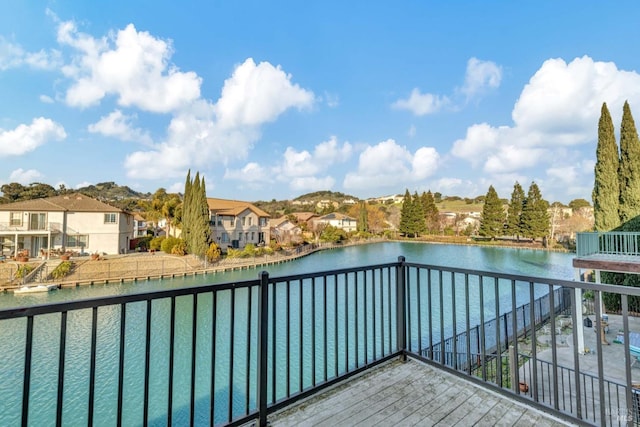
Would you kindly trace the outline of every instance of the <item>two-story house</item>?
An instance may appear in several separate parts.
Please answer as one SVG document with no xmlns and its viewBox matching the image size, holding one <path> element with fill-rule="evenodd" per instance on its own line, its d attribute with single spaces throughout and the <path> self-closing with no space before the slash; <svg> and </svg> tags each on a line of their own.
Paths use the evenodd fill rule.
<svg viewBox="0 0 640 427">
<path fill-rule="evenodd" d="M 20 251 L 25 251 L 31 256 L 37 256 L 43 253 L 50 253 L 52 249 L 82 252 L 96 252 L 113 254 L 126 252 L 134 232 L 134 220 L 132 214 L 110 205 L 79 193 L 22 201 L 0 205 L 0 240 L 2 244 L 3 255 L 15 255 Z"/>
<path fill-rule="evenodd" d="M 335 212 L 313 219 L 314 227 L 317 227 L 321 224 L 330 225 L 343 230 L 346 232 L 355 232 L 357 229 L 357 220 L 342 213 Z"/>
<path fill-rule="evenodd" d="M 251 243 L 257 246 L 263 244 L 268 244 L 270 240 L 269 214 L 248 202 L 214 198 L 207 198 L 208 205 L 210 213 L 210 221 L 212 232 L 212 237 L 219 247 L 225 249 L 228 247 L 239 248 L 243 248 L 246 244 Z"/>
</svg>

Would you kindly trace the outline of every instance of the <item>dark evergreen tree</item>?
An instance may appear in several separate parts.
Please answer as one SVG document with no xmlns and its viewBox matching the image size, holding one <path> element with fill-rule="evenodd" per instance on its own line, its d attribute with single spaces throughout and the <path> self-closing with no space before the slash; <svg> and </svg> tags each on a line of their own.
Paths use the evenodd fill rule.
<svg viewBox="0 0 640 427">
<path fill-rule="evenodd" d="M 620 159 L 618 179 L 619 179 L 619 205 L 620 223 L 625 224 L 640 215 L 640 143 L 634 122 L 628 102 L 624 103 L 620 135 Z"/>
<path fill-rule="evenodd" d="M 412 198 L 412 211 L 411 216 L 412 230 L 414 235 L 418 238 L 421 234 L 425 234 L 427 231 L 424 206 L 416 190 Z"/>
<path fill-rule="evenodd" d="M 616 143 L 613 123 L 609 112 L 606 103 L 603 103 L 598 128 L 598 140 L 596 154 L 596 164 L 594 170 L 595 178 L 592 196 L 595 220 L 594 227 L 595 231 L 611 231 L 620 225 L 620 187 L 618 174 L 620 166 L 618 147 Z"/>
<path fill-rule="evenodd" d="M 524 190 L 520 184 L 517 181 L 514 185 L 513 191 L 511 195 L 511 199 L 509 203 L 507 214 L 507 234 L 514 236 L 518 239 L 523 235 L 521 227 L 521 217 L 525 196 Z"/>
<path fill-rule="evenodd" d="M 423 192 L 421 196 L 421 200 L 423 208 L 425 215 L 426 227 L 427 233 L 432 234 L 437 234 L 440 230 L 439 212 L 437 207 L 435 203 L 435 200 L 430 190 L 427 193 Z"/>
<path fill-rule="evenodd" d="M 359 205 L 359 214 L 357 224 L 357 231 L 360 232 L 365 233 L 369 231 L 368 222 L 368 213 L 366 203 L 365 201 L 361 201 Z"/>
<path fill-rule="evenodd" d="M 504 234 L 504 228 L 505 216 L 503 206 L 493 186 L 490 186 L 485 198 L 479 229 L 479 234 L 484 237 L 489 237 L 493 240 L 496 237 Z"/>
<path fill-rule="evenodd" d="M 535 239 L 539 237 L 544 237 L 549 234 L 550 226 L 548 211 L 549 203 L 543 199 L 539 188 L 534 181 L 530 186 L 525 200 L 523 206 L 521 217 L 521 228 L 523 236 Z"/>
<path fill-rule="evenodd" d="M 196 179 L 194 183 L 193 196 L 194 204 L 193 230 L 191 239 L 192 253 L 199 256 L 204 256 L 211 242 L 210 213 L 207 200 L 206 192 L 206 188 L 204 176 L 198 181 L 198 174 L 196 174 Z"/>
<path fill-rule="evenodd" d="M 192 183 L 190 174 L 190 170 L 189 170 L 186 178 L 184 194 L 182 214 L 182 238 L 185 242 L 187 246 L 187 251 L 191 253 L 190 240 L 192 229 L 193 220 L 192 209 L 193 205 L 192 196 Z"/>
<path fill-rule="evenodd" d="M 412 209 L 412 202 L 411 195 L 407 189 L 404 196 L 400 217 L 399 232 L 408 237 L 411 232 L 411 222 L 410 218 Z"/>
</svg>

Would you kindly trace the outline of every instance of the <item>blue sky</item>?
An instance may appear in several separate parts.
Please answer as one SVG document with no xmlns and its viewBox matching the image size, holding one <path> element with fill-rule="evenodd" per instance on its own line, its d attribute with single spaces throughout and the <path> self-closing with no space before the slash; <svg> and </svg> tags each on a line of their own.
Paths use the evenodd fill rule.
<svg viewBox="0 0 640 427">
<path fill-rule="evenodd" d="M 425 190 L 466 197 L 484 195 L 492 184 L 500 196 L 508 199 L 516 180 L 526 189 L 535 180 L 547 200 L 567 203 L 576 198 L 591 200 L 598 120 L 602 103 L 606 101 L 618 133 L 624 100 L 628 100 L 635 117 L 640 117 L 639 3 L 627 0 L 608 4 L 578 1 L 470 2 L 414 1 L 325 1 L 321 2 L 259 1 L 105 1 L 3 1 L 0 30 L 0 184 L 41 182 L 73 188 L 110 180 L 149 193 L 161 187 L 182 192 L 187 169 L 205 175 L 208 196 L 249 200 L 287 199 L 316 190 L 340 191 L 362 198 Z"/>
</svg>

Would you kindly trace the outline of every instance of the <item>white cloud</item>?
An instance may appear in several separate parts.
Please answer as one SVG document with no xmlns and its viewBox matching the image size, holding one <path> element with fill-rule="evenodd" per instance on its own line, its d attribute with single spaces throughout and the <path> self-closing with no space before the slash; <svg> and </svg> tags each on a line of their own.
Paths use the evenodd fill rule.
<svg viewBox="0 0 640 427">
<path fill-rule="evenodd" d="M 124 141 L 133 141 L 148 145 L 152 144 L 152 140 L 148 133 L 138 128 L 134 128 L 131 121 L 137 117 L 133 116 L 128 116 L 124 114 L 119 110 L 115 110 L 108 115 L 103 117 L 97 122 L 88 126 L 89 133 L 98 133 L 103 135 L 117 138 Z"/>
<path fill-rule="evenodd" d="M 570 174 L 576 172 L 575 165 L 584 162 L 584 158 L 592 158 L 595 149 L 593 145 L 597 137 L 597 127 L 602 103 L 606 101 L 615 123 L 619 123 L 623 104 L 626 98 L 633 105 L 640 105 L 640 77 L 639 73 L 618 70 L 614 63 L 597 62 L 586 56 L 567 63 L 561 59 L 552 59 L 545 61 L 523 90 L 512 111 L 513 125 L 496 127 L 485 123 L 470 126 L 465 137 L 454 143 L 451 153 L 470 162 L 475 167 L 481 166 L 487 173 L 496 178 L 518 171 L 522 174 L 533 170 L 541 164 L 554 165 L 547 168 L 547 182 L 551 182 L 563 170 Z M 580 171 L 584 179 L 592 173 L 592 169 Z M 572 147 L 573 151 L 568 155 L 566 149 Z"/>
<path fill-rule="evenodd" d="M 96 39 L 86 34 L 79 32 L 73 22 L 60 22 L 58 29 L 58 41 L 75 49 L 77 53 L 71 65 L 63 66 L 63 73 L 73 81 L 66 94 L 66 101 L 70 106 L 85 107 L 97 104 L 107 95 L 115 95 L 120 106 L 134 106 L 146 111 L 165 113 L 179 109 L 200 97 L 201 79 L 193 72 L 182 72 L 169 62 L 173 53 L 171 42 L 156 38 L 144 31 L 138 32 L 132 23 L 106 38 Z"/>
<path fill-rule="evenodd" d="M 483 61 L 473 57 L 468 60 L 464 84 L 460 91 L 468 97 L 472 97 L 488 88 L 498 88 L 502 79 L 502 68 L 493 62 L 491 61 Z"/>
<path fill-rule="evenodd" d="M 286 110 L 294 107 L 300 109 L 311 107 L 314 101 L 314 96 L 312 92 L 302 89 L 299 85 L 291 83 L 291 75 L 285 73 L 279 66 L 275 67 L 267 62 L 262 62 L 256 65 L 252 58 L 248 58 L 244 63 L 236 67 L 232 76 L 225 81 L 220 98 L 216 105 L 216 113 L 220 126 L 224 128 L 233 128 L 245 126 L 256 126 L 273 121 Z"/>
<path fill-rule="evenodd" d="M 76 184 L 74 188 L 78 189 L 80 188 L 89 186 L 95 184 L 93 183 L 88 181 L 84 181 L 77 184 Z"/>
<path fill-rule="evenodd" d="M 38 147 L 50 141 L 57 140 L 63 140 L 67 136 L 62 126 L 50 119 L 40 117 L 32 120 L 31 124 L 28 125 L 22 124 L 12 130 L 4 130 L 0 129 L 0 157 L 14 155 L 21 155 L 34 150 Z"/>
<path fill-rule="evenodd" d="M 416 134 L 417 130 L 415 126 L 416 125 L 411 125 L 407 133 L 407 135 L 411 138 L 413 138 Z"/>
<path fill-rule="evenodd" d="M 20 168 L 11 172 L 9 178 L 10 182 L 16 182 L 25 185 L 35 182 L 44 176 L 38 171 L 34 169 L 24 170 Z"/>
<path fill-rule="evenodd" d="M 43 94 L 39 96 L 39 99 L 42 103 L 51 104 L 55 102 L 54 99 L 49 96 Z"/>
<path fill-rule="evenodd" d="M 272 179 L 272 175 L 268 169 L 263 167 L 255 162 L 250 162 L 241 169 L 239 170 L 234 170 L 228 169 L 225 171 L 224 178 L 229 179 L 237 180 L 245 182 L 257 183 L 270 182 Z"/>
<path fill-rule="evenodd" d="M 404 147 L 399 145 L 394 140 L 390 139 L 373 146 L 367 146 L 360 155 L 357 172 L 347 173 L 343 184 L 346 189 L 360 190 L 378 187 L 387 188 L 419 181 L 435 173 L 439 159 L 439 155 L 433 147 L 422 147 L 413 154 Z"/>
<path fill-rule="evenodd" d="M 329 176 L 323 177 L 316 177 L 309 176 L 305 177 L 299 177 L 293 178 L 290 182 L 290 189 L 297 191 L 312 191 L 327 190 L 332 189 L 335 183 L 335 179 Z"/>
<path fill-rule="evenodd" d="M 41 50 L 37 52 L 27 52 L 19 45 L 13 43 L 0 36 L 0 70 L 5 70 L 25 66 L 36 69 L 49 70 L 54 69 L 62 65 L 60 51 L 53 50 L 49 51 Z"/>
<path fill-rule="evenodd" d="M 414 88 L 411 93 L 408 99 L 400 99 L 392 104 L 392 108 L 403 110 L 407 110 L 418 116 L 421 116 L 434 113 L 439 111 L 450 102 L 447 97 L 430 94 L 428 93 L 422 94 L 418 88 Z"/>
</svg>

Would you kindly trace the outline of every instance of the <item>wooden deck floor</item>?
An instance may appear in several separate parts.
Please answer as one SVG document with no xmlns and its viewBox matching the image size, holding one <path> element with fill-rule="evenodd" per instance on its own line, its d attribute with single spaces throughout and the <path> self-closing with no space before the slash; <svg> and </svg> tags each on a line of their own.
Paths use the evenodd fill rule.
<svg viewBox="0 0 640 427">
<path fill-rule="evenodd" d="M 553 426 L 570 425 L 565 422 L 465 380 L 410 358 L 406 363 L 394 361 L 373 369 L 363 375 L 345 382 L 320 394 L 273 415 L 269 420 L 272 427 L 293 426 L 428 426 L 434 425 L 451 426 L 469 426 L 473 425 L 488 426 L 500 425 L 505 426 L 518 425 Z"/>
</svg>

